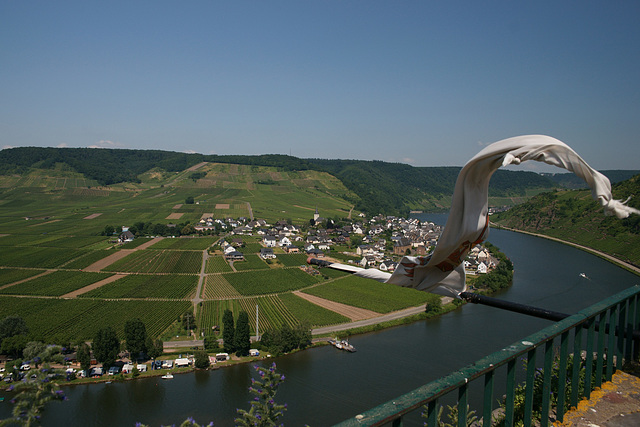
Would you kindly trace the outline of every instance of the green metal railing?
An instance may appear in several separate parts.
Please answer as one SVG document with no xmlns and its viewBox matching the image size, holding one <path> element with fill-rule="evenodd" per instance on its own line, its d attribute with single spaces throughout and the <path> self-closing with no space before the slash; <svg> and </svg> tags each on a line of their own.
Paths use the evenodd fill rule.
<svg viewBox="0 0 640 427">
<path fill-rule="evenodd" d="M 506 387 L 503 403 L 503 426 L 513 426 L 514 417 L 517 382 L 516 365 L 526 356 L 524 415 L 523 420 L 525 427 L 533 424 L 534 382 L 542 380 L 542 391 L 539 403 L 541 416 L 539 422 L 542 427 L 549 426 L 552 400 L 552 380 L 557 389 L 557 405 L 555 409 L 555 419 L 561 422 L 567 409 L 565 402 L 569 401 L 569 406 L 577 406 L 580 399 L 590 397 L 592 386 L 600 387 L 603 382 L 610 381 L 615 370 L 622 367 L 623 359 L 629 360 L 640 353 L 640 344 L 638 331 L 640 324 L 640 286 L 636 285 L 577 313 L 455 372 L 340 423 L 339 426 L 374 426 L 390 424 L 394 426 L 401 426 L 406 415 L 421 411 L 428 427 L 437 427 L 439 401 L 451 393 L 457 392 L 458 427 L 466 427 L 469 410 L 469 388 L 473 381 L 483 378 L 481 405 L 477 402 L 477 411 L 483 426 L 491 426 L 494 411 L 499 405 L 494 394 L 498 368 L 506 367 Z M 538 352 L 542 352 L 541 366 L 535 362 Z M 553 374 L 555 362 L 557 371 Z"/>
</svg>

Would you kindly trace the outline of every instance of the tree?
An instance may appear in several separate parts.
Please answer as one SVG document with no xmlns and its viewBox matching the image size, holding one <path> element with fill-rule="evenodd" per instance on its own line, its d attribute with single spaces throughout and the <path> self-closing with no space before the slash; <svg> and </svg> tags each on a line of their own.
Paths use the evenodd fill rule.
<svg viewBox="0 0 640 427">
<path fill-rule="evenodd" d="M 185 200 L 185 204 L 194 204 L 194 197 L 192 196 L 188 196 Z"/>
<path fill-rule="evenodd" d="M 163 354 L 163 341 L 159 339 L 153 340 L 149 335 L 146 342 L 147 352 L 148 357 L 155 359 Z"/>
<path fill-rule="evenodd" d="M 120 342 L 116 333 L 111 327 L 107 327 L 99 330 L 93 340 L 93 345 L 94 355 L 97 361 L 103 364 L 103 367 L 107 368 L 114 365 L 120 350 Z"/>
<path fill-rule="evenodd" d="M 203 350 L 199 350 L 194 353 L 195 360 L 194 363 L 195 368 L 200 369 L 208 369 L 210 365 L 208 353 Z"/>
<path fill-rule="evenodd" d="M 228 309 L 225 309 L 222 319 L 223 329 L 222 333 L 223 337 L 224 350 L 228 353 L 233 353 L 235 346 L 234 337 L 235 335 L 234 320 L 232 311 Z"/>
<path fill-rule="evenodd" d="M 16 358 L 21 357 L 23 350 L 27 344 L 28 338 L 24 335 L 16 335 L 5 338 L 2 342 L 0 349 L 0 353 Z"/>
<path fill-rule="evenodd" d="M 247 312 L 243 310 L 244 311 L 240 311 L 237 321 L 236 326 L 234 338 L 234 345 L 236 352 L 237 356 L 246 356 L 249 354 L 250 344 L 250 335 L 249 318 Z"/>
<path fill-rule="evenodd" d="M 77 360 L 80 364 L 82 369 L 88 374 L 90 368 L 91 362 L 91 351 L 89 345 L 83 342 L 78 346 L 76 356 Z"/>
<path fill-rule="evenodd" d="M 11 315 L 4 318 L 0 323 L 0 343 L 3 339 L 17 335 L 26 335 L 28 332 L 28 328 L 23 318 L 19 316 L 15 315 Z"/>
<path fill-rule="evenodd" d="M 138 318 L 127 321 L 124 326 L 125 342 L 126 349 L 128 350 L 132 359 L 139 357 L 140 354 L 147 354 L 147 334 L 145 324 Z"/>
<path fill-rule="evenodd" d="M 47 346 L 43 343 L 38 341 L 31 341 L 26 344 L 23 350 L 23 355 L 25 359 L 30 360 L 34 360 L 44 352 Z M 36 366 L 37 368 L 37 361 Z"/>
</svg>

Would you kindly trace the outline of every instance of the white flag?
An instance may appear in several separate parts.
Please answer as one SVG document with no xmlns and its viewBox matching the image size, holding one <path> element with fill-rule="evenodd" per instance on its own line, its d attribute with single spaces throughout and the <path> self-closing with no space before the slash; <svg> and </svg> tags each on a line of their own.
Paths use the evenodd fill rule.
<svg viewBox="0 0 640 427">
<path fill-rule="evenodd" d="M 592 168 L 574 151 L 564 143 L 552 137 L 540 135 L 527 135 L 507 139 L 493 143 L 482 150 L 467 163 L 460 172 L 456 182 L 451 208 L 447 222 L 435 249 L 430 255 L 422 257 L 404 256 L 396 269 L 385 282 L 443 295 L 456 297 L 466 289 L 463 262 L 469 250 L 486 239 L 489 233 L 488 214 L 488 187 L 491 176 L 499 167 L 531 160 L 539 161 L 569 170 L 586 181 L 591 189 L 593 198 L 599 201 L 608 215 L 615 215 L 619 218 L 627 218 L 631 213 L 640 214 L 639 210 L 626 206 L 622 201 L 612 199 L 610 182 L 607 177 Z M 371 270 L 361 270 L 356 275 L 371 278 Z"/>
</svg>

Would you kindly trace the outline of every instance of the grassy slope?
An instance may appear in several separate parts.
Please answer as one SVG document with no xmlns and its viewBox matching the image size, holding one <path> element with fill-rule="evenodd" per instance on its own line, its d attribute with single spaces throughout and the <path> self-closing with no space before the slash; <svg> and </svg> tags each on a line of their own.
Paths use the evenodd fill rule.
<svg viewBox="0 0 640 427">
<path fill-rule="evenodd" d="M 289 219 L 300 224 L 308 222 L 317 206 L 324 217 L 346 217 L 352 206 L 342 198 L 350 195 L 340 181 L 326 173 L 315 171 L 283 171 L 268 167 L 209 163 L 198 170 L 206 175 L 195 181 L 190 178 L 191 171 L 175 172 L 151 171 L 140 176 L 140 182 L 101 186 L 77 173 L 57 170 L 31 170 L 21 176 L 0 176 L 0 252 L 8 256 L 0 258 L 0 283 L 10 283 L 44 272 L 46 268 L 61 269 L 61 273 L 53 273 L 50 277 L 53 281 L 63 273 L 77 277 L 74 289 L 92 281 L 89 277 L 97 273 L 83 273 L 80 269 L 115 251 L 109 242 L 113 237 L 99 235 L 106 225 L 116 226 L 131 225 L 138 221 L 160 223 L 196 222 L 205 214 L 223 217 L 249 216 L 248 202 L 256 218 L 263 218 L 272 223 L 280 219 Z M 190 307 L 190 303 L 179 300 L 195 286 L 177 285 L 195 276 L 158 275 L 161 279 L 130 289 L 135 281 L 122 279 L 74 300 L 63 300 L 55 298 L 27 298 L 1 297 L 5 303 L 0 315 L 17 314 L 24 316 L 31 328 L 35 338 L 61 340 L 91 337 L 100 321 L 95 310 L 104 301 L 110 309 L 98 312 L 105 322 L 118 328 L 130 317 L 141 315 L 126 298 L 168 298 L 168 301 L 148 301 L 149 305 L 162 310 L 158 317 L 143 316 L 151 333 L 158 334 L 176 320 L 177 315 Z M 343 317 L 322 309 L 311 309 L 308 303 L 285 292 L 282 299 L 273 300 L 270 323 L 276 325 L 284 321 L 281 313 L 288 313 L 287 322 L 307 321 L 314 325 L 322 325 L 344 321 Z M 168 239 L 143 251 L 151 259 L 154 254 L 178 254 L 186 250 L 200 257 L 202 250 L 215 242 L 218 238 L 206 237 L 198 240 Z M 48 286 L 58 287 L 43 276 L 33 281 L 5 288 L 4 294 L 18 293 L 22 289 L 35 296 L 49 294 Z M 229 300 L 231 306 L 246 309 L 256 298 Z M 290 272 L 309 278 L 295 287 L 318 283 L 316 279 L 296 269 Z M 198 203 L 190 205 L 183 204 L 187 196 L 193 196 Z M 147 263 L 133 272 L 143 272 L 151 266 Z M 271 267 L 254 257 L 260 264 L 269 273 Z M 44 322 L 39 319 L 43 312 L 51 313 Z M 181 213 L 181 218 L 168 219 L 170 214 Z M 168 282 L 175 276 L 175 292 Z M 257 249 L 256 244 L 250 244 L 246 248 Z M 240 271 L 246 266 L 237 262 Z M 262 274 L 270 280 L 273 274 Z M 253 274 L 238 272 L 231 275 Z M 269 306 L 265 306 L 265 317 Z"/>
<path fill-rule="evenodd" d="M 597 249 L 633 264 L 640 265 L 640 216 L 635 215 L 623 220 L 612 217 L 604 216 L 602 207 L 592 199 L 589 190 L 575 190 L 542 194 L 504 213 L 492 216 L 492 220 L 498 224 L 522 230 L 544 234 Z M 640 175 L 613 186 L 614 198 L 623 200 L 640 192 Z M 632 198 L 629 205 L 640 209 L 640 201 Z"/>
</svg>

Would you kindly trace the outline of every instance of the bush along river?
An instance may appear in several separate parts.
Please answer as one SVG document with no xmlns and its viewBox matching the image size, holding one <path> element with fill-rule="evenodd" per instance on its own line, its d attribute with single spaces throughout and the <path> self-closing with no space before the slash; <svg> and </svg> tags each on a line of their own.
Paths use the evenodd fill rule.
<svg viewBox="0 0 640 427">
<path fill-rule="evenodd" d="M 277 403 L 287 403 L 288 409 L 281 421 L 286 425 L 332 425 L 398 396 L 471 363 L 549 325 L 548 321 L 480 305 L 468 304 L 440 317 L 352 337 L 348 340 L 358 349 L 356 353 L 343 352 L 329 346 L 314 348 L 290 355 L 263 361 L 265 367 L 275 361 L 278 369 L 286 378 L 276 397 Z M 252 396 L 247 390 L 256 371 L 247 363 L 212 371 L 198 371 L 165 380 L 158 377 L 118 383 L 82 385 L 65 387 L 68 401 L 50 403 L 46 408 L 42 421 L 43 426 L 132 426 L 139 422 L 153 426 L 179 424 L 190 416 L 201 424 L 213 421 L 216 426 L 233 426 L 237 408 L 248 409 Z M 488 239 L 512 260 L 515 269 L 513 285 L 494 297 L 570 314 L 640 282 L 639 277 L 591 254 L 550 240 L 493 228 Z M 0 403 L 0 419 L 9 416 L 11 405 Z M 445 217 L 424 214 L 416 217 L 442 223 Z M 2 397 L 11 398 L 7 392 Z"/>
</svg>

